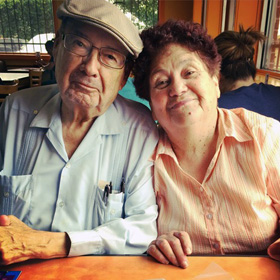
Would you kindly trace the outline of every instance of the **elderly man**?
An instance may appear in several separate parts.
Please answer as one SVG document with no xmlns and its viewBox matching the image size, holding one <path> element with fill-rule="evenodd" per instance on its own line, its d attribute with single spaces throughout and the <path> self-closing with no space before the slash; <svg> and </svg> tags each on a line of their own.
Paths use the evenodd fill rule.
<svg viewBox="0 0 280 280">
<path fill-rule="evenodd" d="M 1 108 L 0 135 L 0 256 L 2 265 L 34 258 L 44 259 L 91 254 L 139 254 L 145 252 L 149 244 L 157 236 L 156 227 L 157 209 L 152 184 L 152 164 L 149 159 L 157 142 L 157 134 L 155 125 L 146 107 L 118 96 L 118 92 L 125 84 L 134 60 L 142 49 L 142 43 L 137 30 L 117 7 L 103 0 L 90 1 L 66 0 L 59 8 L 57 14 L 62 23 L 55 40 L 54 55 L 58 87 L 54 85 L 25 90 L 10 96 Z"/>
</svg>

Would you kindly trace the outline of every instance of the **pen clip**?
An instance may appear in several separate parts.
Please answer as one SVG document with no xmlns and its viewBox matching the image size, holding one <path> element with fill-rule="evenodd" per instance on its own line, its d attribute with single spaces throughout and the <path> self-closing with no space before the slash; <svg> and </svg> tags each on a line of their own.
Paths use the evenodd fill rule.
<svg viewBox="0 0 280 280">
<path fill-rule="evenodd" d="M 124 193 L 125 191 L 125 182 L 124 177 L 122 177 L 121 186 L 121 192 Z"/>
<path fill-rule="evenodd" d="M 108 185 L 107 184 L 104 188 L 103 196 L 103 200 L 106 206 L 107 206 L 108 197 L 109 197 L 110 190 Z"/>
</svg>

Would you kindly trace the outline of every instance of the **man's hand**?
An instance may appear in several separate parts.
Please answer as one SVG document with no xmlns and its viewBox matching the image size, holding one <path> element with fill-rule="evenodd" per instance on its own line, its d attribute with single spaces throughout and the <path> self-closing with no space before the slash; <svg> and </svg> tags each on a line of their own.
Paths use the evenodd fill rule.
<svg viewBox="0 0 280 280">
<path fill-rule="evenodd" d="M 192 246 L 191 241 L 189 236 L 186 232 L 182 231 L 172 231 L 168 233 L 160 236 L 150 244 L 147 251 L 149 255 L 153 256 L 156 260 L 164 264 L 169 264 L 170 261 L 174 266 L 179 266 L 183 268 L 188 268 L 188 263 L 186 255 L 190 255 L 192 252 Z"/>
<path fill-rule="evenodd" d="M 5 215 L 1 215 L 0 218 L 0 226 L 6 226 L 10 225 L 10 221 L 9 217 Z"/>
<path fill-rule="evenodd" d="M 4 265 L 36 258 L 41 259 L 47 259 L 67 256 L 70 246 L 66 233 L 37 231 L 30 228 L 17 218 L 13 216 L 0 215 L 0 264 Z"/>
</svg>

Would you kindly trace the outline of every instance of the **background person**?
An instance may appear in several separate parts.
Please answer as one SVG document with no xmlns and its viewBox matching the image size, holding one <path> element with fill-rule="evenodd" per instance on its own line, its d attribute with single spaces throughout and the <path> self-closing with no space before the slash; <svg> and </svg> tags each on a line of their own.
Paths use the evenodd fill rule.
<svg viewBox="0 0 280 280">
<path fill-rule="evenodd" d="M 219 72 L 221 59 L 213 40 L 199 24 L 188 22 L 170 20 L 163 24 L 144 30 L 141 34 L 144 47 L 136 62 L 134 71 L 136 92 L 141 97 L 150 101 L 152 113 L 160 126 L 160 139 L 154 155 L 154 187 L 159 208 L 158 227 L 158 238 L 149 245 L 148 253 L 162 263 L 170 263 L 184 268 L 188 266 L 186 255 L 192 254 L 199 255 L 248 254 L 264 254 L 269 246 L 279 238 L 280 192 L 280 123 L 272 118 L 268 118 L 242 108 L 231 110 L 217 108 L 217 99 L 220 95 L 219 84 Z M 272 247 L 280 259 L 280 246 L 273 243 Z"/>
<path fill-rule="evenodd" d="M 7 264 L 37 258 L 44 259 L 91 254 L 140 254 L 146 251 L 149 243 L 157 236 L 156 226 L 157 208 L 152 183 L 152 164 L 149 160 L 157 142 L 157 131 L 149 110 L 143 105 L 130 101 L 118 96 L 118 92 L 125 84 L 134 60 L 142 49 L 142 43 L 136 28 L 117 7 L 103 0 L 87 1 L 67 0 L 58 8 L 58 17 L 62 20 L 62 24 L 56 36 L 54 47 L 54 56 L 58 86 L 52 85 L 24 90 L 7 98 L 0 111 L 0 215 L 0 263 Z"/>
<path fill-rule="evenodd" d="M 52 84 L 56 83 L 55 74 L 55 66 L 53 52 L 54 43 L 54 39 L 52 40 L 50 40 L 45 43 L 45 47 L 47 51 L 50 56 L 50 59 L 47 65 L 44 66 L 43 79 L 43 85 Z"/>
<path fill-rule="evenodd" d="M 258 84 L 255 82 L 256 68 L 253 58 L 254 58 L 254 45 L 259 41 L 263 42 L 265 40 L 265 36 L 251 27 L 246 30 L 245 31 L 241 25 L 239 32 L 233 31 L 224 31 L 215 38 L 215 42 L 218 48 L 218 52 L 222 56 L 220 85 L 221 95 L 218 101 L 219 107 L 226 108 L 228 109 L 242 107 L 276 119 L 280 121 L 280 88 L 272 85 L 260 83 Z"/>
</svg>

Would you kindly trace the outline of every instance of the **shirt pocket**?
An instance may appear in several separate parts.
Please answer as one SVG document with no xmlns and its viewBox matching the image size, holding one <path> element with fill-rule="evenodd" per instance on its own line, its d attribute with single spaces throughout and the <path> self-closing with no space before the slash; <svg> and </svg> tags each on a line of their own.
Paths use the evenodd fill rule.
<svg viewBox="0 0 280 280">
<path fill-rule="evenodd" d="M 0 211 L 1 209 L 1 214 L 9 215 L 13 215 L 24 221 L 26 220 L 29 213 L 31 202 L 33 186 L 33 179 L 32 175 L 12 176 L 0 175 L 0 201 L 2 201 Z"/>
<path fill-rule="evenodd" d="M 96 200 L 94 214 L 95 217 L 98 221 L 99 225 L 114 220 L 114 219 L 123 218 L 124 216 L 123 212 L 124 194 L 123 192 L 118 192 L 114 191 L 111 193 L 109 193 L 107 201 L 106 200 L 104 195 L 104 191 L 98 187 L 97 186 L 96 195 Z"/>
</svg>

